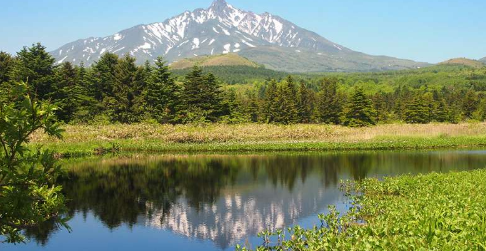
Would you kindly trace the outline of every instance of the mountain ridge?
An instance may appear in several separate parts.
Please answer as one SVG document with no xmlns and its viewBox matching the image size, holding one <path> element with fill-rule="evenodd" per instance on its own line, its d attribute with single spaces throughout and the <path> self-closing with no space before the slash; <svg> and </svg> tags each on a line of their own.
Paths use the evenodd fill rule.
<svg viewBox="0 0 486 251">
<path fill-rule="evenodd" d="M 151 61 L 162 55 L 167 61 L 172 62 L 186 58 L 209 55 L 237 53 L 257 63 L 262 64 L 269 68 L 293 72 L 320 71 L 366 71 L 407 69 L 421 67 L 429 64 L 381 56 L 373 56 L 357 52 L 329 40 L 316 33 L 300 27 L 285 19 L 267 12 L 260 14 L 256 14 L 250 11 L 244 11 L 234 7 L 223 0 L 215 0 L 208 9 L 198 8 L 191 12 L 187 11 L 161 22 L 137 25 L 106 37 L 93 37 L 77 40 L 61 47 L 50 53 L 55 57 L 58 64 L 68 61 L 78 64 L 82 61 L 89 65 L 97 61 L 103 53 L 108 52 L 115 53 L 119 55 L 129 54 L 135 57 L 140 64 L 147 60 Z M 264 60 L 252 52 L 271 48 L 275 51 L 282 50 L 282 56 L 287 56 L 304 51 L 311 55 L 299 57 L 300 62 L 292 62 L 291 66 L 287 67 L 277 61 L 280 55 L 268 54 Z"/>
</svg>

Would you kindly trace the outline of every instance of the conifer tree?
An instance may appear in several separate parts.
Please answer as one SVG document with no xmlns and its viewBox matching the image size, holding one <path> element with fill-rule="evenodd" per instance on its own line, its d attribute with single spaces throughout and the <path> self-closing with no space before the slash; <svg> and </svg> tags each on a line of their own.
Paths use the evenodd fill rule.
<svg viewBox="0 0 486 251">
<path fill-rule="evenodd" d="M 73 91 L 76 95 L 76 110 L 73 115 L 73 119 L 77 121 L 84 122 L 90 122 L 102 109 L 101 103 L 96 100 L 92 94 L 91 87 L 91 80 L 89 72 L 85 69 L 84 63 L 81 62 L 80 66 L 75 66 L 76 72 L 76 85 Z"/>
<path fill-rule="evenodd" d="M 449 115 L 448 122 L 455 124 L 459 123 L 460 122 L 462 118 L 462 113 L 460 104 L 454 103 L 450 105 Z"/>
<path fill-rule="evenodd" d="M 279 108 L 278 107 L 278 102 L 277 97 L 278 93 L 278 88 L 276 80 L 272 79 L 269 83 L 265 93 L 263 112 L 263 117 L 264 115 L 266 123 L 271 123 L 276 122 L 277 113 Z"/>
<path fill-rule="evenodd" d="M 427 113 L 427 118 L 428 122 L 435 120 L 435 112 L 437 108 L 437 103 L 435 99 L 434 101 L 433 94 L 433 93 L 428 92 L 422 95 L 422 99 L 426 107 Z"/>
<path fill-rule="evenodd" d="M 101 56 L 100 60 L 95 63 L 92 68 L 92 74 L 93 80 L 92 87 L 94 91 L 94 98 L 100 102 L 103 102 L 104 99 L 108 97 L 113 97 L 113 88 L 115 84 L 115 72 L 119 59 L 117 55 L 112 53 L 105 53 Z"/>
<path fill-rule="evenodd" d="M 248 118 L 249 121 L 255 123 L 255 122 L 259 122 L 260 118 L 260 109 L 259 102 L 255 93 L 253 92 L 248 92 L 247 94 L 248 98 L 247 107 L 246 105 L 245 113 L 247 114 Z"/>
<path fill-rule="evenodd" d="M 310 89 L 306 87 L 305 82 L 301 81 L 297 96 L 298 119 L 300 123 L 310 123 L 312 118 L 312 112 L 314 108 L 313 101 L 313 97 L 312 93 Z"/>
<path fill-rule="evenodd" d="M 429 109 L 422 96 L 420 95 L 416 95 L 407 105 L 405 111 L 405 120 L 407 123 L 416 124 L 425 124 L 430 122 Z"/>
<path fill-rule="evenodd" d="M 14 66 L 10 73 L 10 79 L 17 82 L 22 81 L 28 83 L 38 99 L 45 100 L 49 98 L 49 96 L 53 90 L 52 88 L 54 81 L 54 64 L 55 60 L 46 50 L 46 48 L 39 43 L 37 43 L 28 48 L 24 47 L 17 55 Z"/>
<path fill-rule="evenodd" d="M 225 97 L 222 102 L 222 106 L 221 115 L 224 119 L 223 120 L 228 123 L 237 123 L 245 121 L 243 114 L 242 106 L 238 99 L 236 92 L 234 88 L 229 89 L 226 93 Z"/>
<path fill-rule="evenodd" d="M 73 119 L 74 114 L 76 110 L 80 105 L 78 102 L 77 94 L 76 91 L 78 90 L 77 85 L 77 74 L 76 70 L 70 62 L 66 62 L 61 65 L 57 71 L 56 77 L 56 81 L 53 89 L 53 93 L 49 96 L 54 102 L 54 104 L 60 109 L 56 110 L 56 115 L 60 121 L 69 122 Z"/>
<path fill-rule="evenodd" d="M 12 88 L 10 81 L 10 77 L 11 71 L 13 67 L 14 61 L 10 54 L 4 52 L 0 52 L 0 90 L 4 90 L 0 92 L 0 101 L 7 99 L 7 90 L 13 89 Z"/>
<path fill-rule="evenodd" d="M 375 118 L 376 116 L 376 112 L 373 107 L 372 101 L 365 95 L 362 88 L 357 88 L 352 96 L 346 109 L 344 115 L 344 125 L 352 127 L 361 127 L 368 126 L 376 124 Z"/>
<path fill-rule="evenodd" d="M 139 70 L 135 64 L 135 59 L 127 54 L 116 64 L 114 77 L 115 81 L 113 87 L 113 96 L 105 98 L 104 102 L 108 108 L 111 120 L 115 122 L 127 123 L 131 123 L 139 121 L 141 115 L 137 109 L 137 89 L 138 89 L 137 85 L 140 85 L 140 74 Z"/>
<path fill-rule="evenodd" d="M 478 108 L 474 115 L 475 115 L 475 119 L 481 121 L 485 121 L 486 119 L 486 100 L 484 97 L 480 102 L 478 106 Z"/>
<path fill-rule="evenodd" d="M 467 91 L 463 99 L 463 106 L 464 116 L 467 118 L 473 118 L 473 114 L 478 108 L 479 104 L 479 100 L 475 91 L 470 89 L 470 90 Z"/>
<path fill-rule="evenodd" d="M 443 99 L 441 99 L 438 103 L 434 117 L 437 122 L 446 122 L 449 120 L 450 114 L 449 108 L 445 100 Z"/>
<path fill-rule="evenodd" d="M 322 90 L 319 94 L 317 111 L 318 117 L 320 122 L 328 124 L 340 124 L 341 122 L 340 116 L 343 110 L 343 106 L 339 99 L 340 99 L 337 89 L 337 79 L 331 78 L 333 79 L 326 78 L 321 81 L 321 86 Z"/>
<path fill-rule="evenodd" d="M 376 112 L 376 116 L 375 121 L 380 122 L 387 122 L 389 118 L 388 116 L 387 105 L 385 99 L 385 95 L 384 93 L 380 91 L 380 92 L 374 95 L 372 101 L 373 99 L 374 108 Z"/>
<path fill-rule="evenodd" d="M 409 88 L 402 86 L 400 86 L 395 90 L 394 95 L 394 99 L 396 100 L 395 105 L 393 109 L 396 119 L 403 120 L 405 120 L 405 112 L 407 103 L 413 98 L 413 94 L 409 89 Z"/>
<path fill-rule="evenodd" d="M 155 67 L 151 71 L 147 86 L 147 90 L 145 94 L 146 104 L 147 102 L 147 108 L 156 120 L 161 123 L 173 123 L 177 122 L 177 115 L 180 109 L 180 89 L 172 77 L 168 67 L 162 57 L 158 57 L 155 63 Z"/>
<path fill-rule="evenodd" d="M 288 76 L 284 84 L 279 87 L 278 89 L 276 103 L 277 101 L 278 108 L 275 119 L 275 122 L 279 123 L 288 124 L 298 123 L 298 112 L 297 107 L 296 96 L 297 92 L 292 77 Z"/>
<path fill-rule="evenodd" d="M 185 77 L 183 94 L 185 106 L 186 122 L 191 122 L 195 120 L 200 121 L 210 121 L 215 122 L 221 114 L 221 96 L 222 92 L 218 83 L 214 75 L 210 73 L 211 74 L 204 75 L 201 68 L 194 66 L 191 72 Z"/>
<path fill-rule="evenodd" d="M 1 87 L 2 83 L 6 83 L 10 81 L 10 76 L 9 76 L 12 69 L 13 68 L 14 60 L 11 55 L 5 52 L 1 51 L 0 52 L 0 85 Z"/>
<path fill-rule="evenodd" d="M 215 76 L 211 73 L 208 73 L 204 79 L 203 86 L 203 95 L 202 99 L 205 101 L 201 107 L 207 111 L 211 111 L 208 117 L 212 122 L 216 122 L 219 116 L 229 115 L 222 111 L 222 107 L 223 91 L 220 89 L 221 87 Z"/>
</svg>

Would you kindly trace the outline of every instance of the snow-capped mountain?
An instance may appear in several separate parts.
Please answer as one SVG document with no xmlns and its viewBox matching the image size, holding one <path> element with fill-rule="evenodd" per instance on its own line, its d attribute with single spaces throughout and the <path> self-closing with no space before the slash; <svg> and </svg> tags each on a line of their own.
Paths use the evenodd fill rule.
<svg viewBox="0 0 486 251">
<path fill-rule="evenodd" d="M 154 60 L 157 56 L 162 56 L 170 62 L 183 58 L 205 55 L 236 53 L 243 55 L 270 68 L 293 71 L 330 71 L 412 68 L 421 65 L 412 61 L 403 61 L 391 58 L 395 62 L 378 62 L 377 58 L 356 52 L 328 40 L 313 32 L 303 29 L 284 19 L 269 13 L 258 14 L 248 11 L 241 10 L 230 5 L 224 0 L 215 0 L 208 9 L 197 9 L 192 12 L 187 11 L 163 22 L 136 26 L 119 32 L 111 36 L 83 39 L 67 44 L 50 53 L 56 57 L 58 63 L 69 61 L 76 63 L 84 62 L 87 66 L 97 61 L 103 53 L 110 52 L 122 55 L 128 53 L 137 58 L 138 63 Z M 279 56 L 292 56 L 287 53 L 295 53 L 312 54 L 314 62 L 309 63 L 317 67 L 294 67 L 290 68 L 272 63 L 273 57 L 267 58 L 261 62 L 258 61 L 261 56 L 253 52 L 262 50 L 266 51 L 271 51 L 280 48 Z M 351 60 L 353 66 L 339 63 Z M 335 60 L 334 64 L 328 63 Z"/>
</svg>

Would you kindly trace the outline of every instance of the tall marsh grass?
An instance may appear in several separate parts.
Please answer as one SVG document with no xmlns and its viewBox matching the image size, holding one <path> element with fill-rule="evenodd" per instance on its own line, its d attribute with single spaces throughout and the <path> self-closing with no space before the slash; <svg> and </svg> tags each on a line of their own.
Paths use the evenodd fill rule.
<svg viewBox="0 0 486 251">
<path fill-rule="evenodd" d="M 63 139 L 50 138 L 39 132 L 34 134 L 31 138 L 31 146 L 43 145 L 63 157 L 74 157 L 92 155 L 99 155 L 124 152 L 258 152 L 283 151 L 317 151 L 340 150 L 381 150 L 404 149 L 454 148 L 463 147 L 486 147 L 486 123 L 481 123 L 412 125 L 400 124 L 381 125 L 365 128 L 350 128 L 338 126 L 322 125 L 283 125 L 249 124 L 232 125 L 220 124 L 194 125 L 160 125 L 148 124 L 120 125 L 68 125 L 64 127 L 65 131 Z"/>
<path fill-rule="evenodd" d="M 423 125 L 391 124 L 362 128 L 351 128 L 339 126 L 321 125 L 284 125 L 250 124 L 233 125 L 221 124 L 195 125 L 167 125 L 145 124 L 123 125 L 68 125 L 64 127 L 65 131 L 64 137 L 61 141 L 67 143 L 74 143 L 94 141 L 137 140 L 158 141 L 162 143 L 233 143 L 256 142 L 328 142 L 332 143 L 349 142 L 357 142 L 394 137 L 418 137 L 425 138 L 443 137 L 441 138 L 464 136 L 486 136 L 486 123 L 464 123 L 462 124 L 429 124 Z M 60 140 L 50 138 L 39 132 L 32 136 L 31 143 L 52 143 Z"/>
</svg>

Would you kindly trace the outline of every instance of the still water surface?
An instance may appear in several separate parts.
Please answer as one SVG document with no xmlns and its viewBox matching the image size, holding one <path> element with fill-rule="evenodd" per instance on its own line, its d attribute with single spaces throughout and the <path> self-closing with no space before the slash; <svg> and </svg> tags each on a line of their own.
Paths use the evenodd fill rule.
<svg viewBox="0 0 486 251">
<path fill-rule="evenodd" d="M 68 177 L 61 181 L 69 204 L 72 233 L 48 224 L 39 229 L 26 232 L 31 241 L 26 244 L 16 245 L 0 244 L 0 250 L 73 250 L 218 250 L 233 250 L 236 244 L 259 245 L 261 241 L 256 235 L 263 230 L 281 228 L 297 224 L 310 227 L 318 223 L 317 214 L 326 212 L 329 205 L 336 205 L 343 213 L 349 204 L 339 189 L 340 180 L 358 180 L 367 177 L 381 178 L 385 176 L 478 169 L 486 167 L 486 151 L 448 151 L 360 152 L 309 154 L 224 155 L 175 155 L 120 157 L 97 160 L 87 160 L 80 163 L 70 163 Z"/>
</svg>

